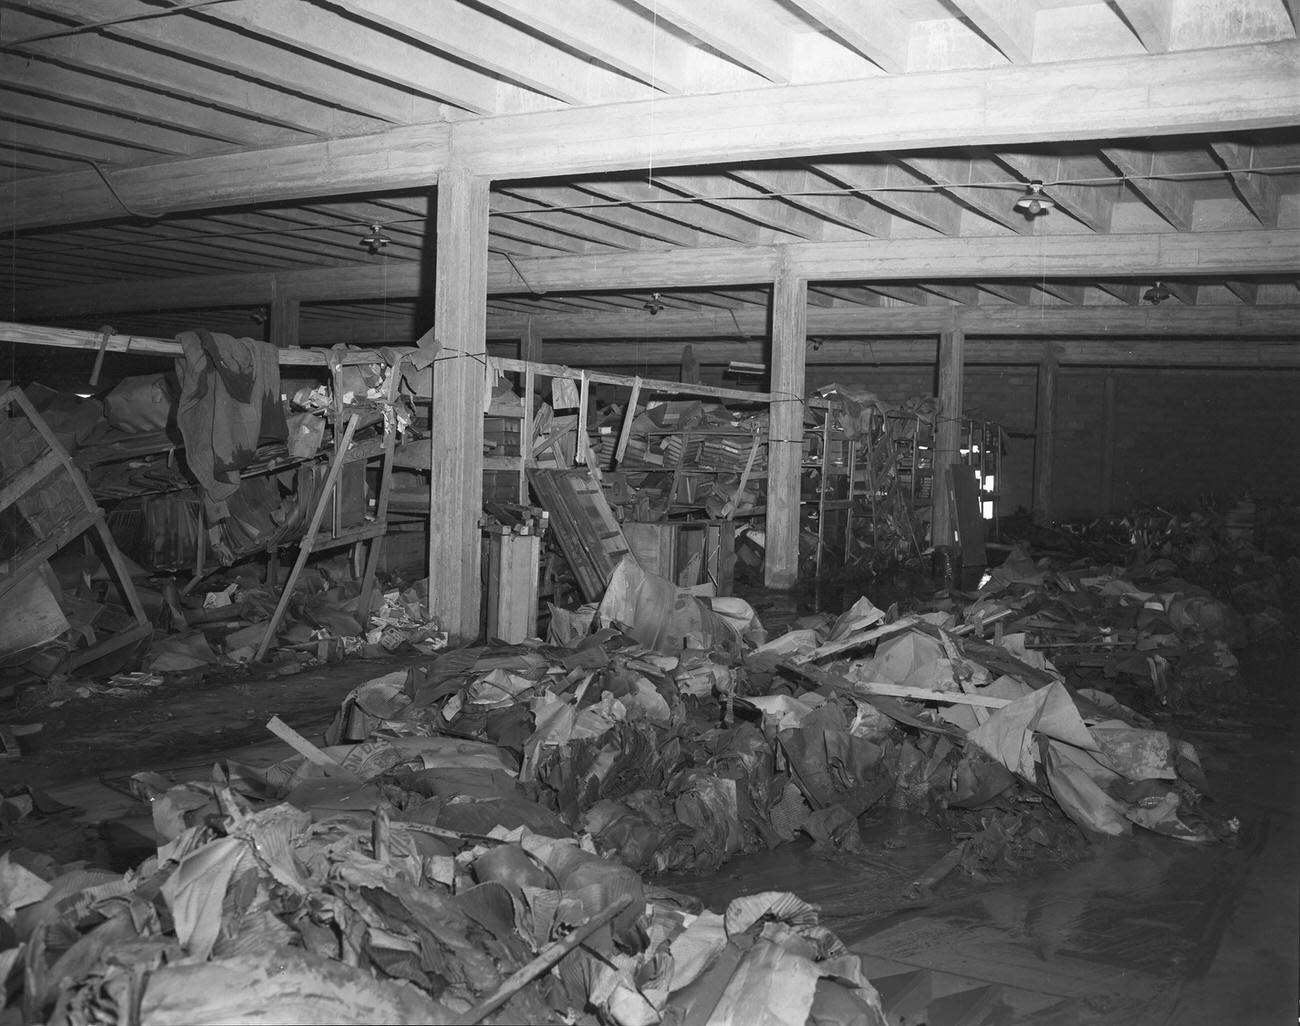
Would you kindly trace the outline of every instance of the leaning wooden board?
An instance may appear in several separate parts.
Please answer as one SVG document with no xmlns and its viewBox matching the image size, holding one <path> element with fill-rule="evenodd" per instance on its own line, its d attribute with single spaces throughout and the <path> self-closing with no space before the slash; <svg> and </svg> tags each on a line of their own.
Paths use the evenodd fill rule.
<svg viewBox="0 0 1300 1026">
<path fill-rule="evenodd" d="M 598 601 L 603 595 L 614 569 L 622 557 L 630 552 L 630 547 L 598 483 L 587 468 L 557 469 L 533 468 L 528 471 L 528 479 L 542 506 L 549 512 L 552 528 L 563 552 L 572 568 L 582 594 L 587 601 Z"/>
</svg>

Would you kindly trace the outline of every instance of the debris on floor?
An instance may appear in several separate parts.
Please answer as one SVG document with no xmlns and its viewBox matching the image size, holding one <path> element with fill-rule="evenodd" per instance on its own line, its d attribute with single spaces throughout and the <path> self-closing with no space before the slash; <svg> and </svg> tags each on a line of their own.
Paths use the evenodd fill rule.
<svg viewBox="0 0 1300 1026">
<path fill-rule="evenodd" d="M 862 852 L 862 825 L 885 810 L 912 809 L 952 832 L 952 848 L 911 882 L 920 901 L 954 877 L 998 879 L 1035 860 L 1074 861 L 1093 843 L 1138 829 L 1201 845 L 1233 837 L 1238 823 L 1214 803 L 1195 748 L 1179 734 L 1177 715 L 1231 691 L 1245 626 L 1233 607 L 1188 581 L 1168 556 L 1134 567 L 1035 558 L 1017 547 L 974 594 L 947 591 L 912 610 L 880 609 L 864 595 L 835 618 L 819 613 L 771 640 L 744 600 L 699 597 L 622 559 L 601 602 L 552 613 L 549 641 L 443 650 L 427 632 L 427 597 L 417 584 L 385 592 L 372 646 L 394 629 L 429 658 L 359 684 L 342 703 L 321 748 L 276 718 L 267 726 L 296 753 L 265 770 L 227 760 L 203 780 L 175 781 L 147 772 L 132 778 L 158 852 L 125 875 L 67 864 L 21 848 L 0 858 L 0 911 L 7 948 L 0 956 L 12 1015 L 58 1023 L 249 1021 L 271 1006 L 295 1021 L 884 1023 L 878 995 L 858 961 L 797 895 L 773 891 L 743 896 L 717 912 L 653 882 L 668 873 L 710 873 L 732 857 L 807 837 L 818 851 Z M 322 573 L 295 613 L 303 651 L 317 659 L 320 630 L 361 638 L 361 625 L 339 588 Z M 255 582 L 231 581 L 185 606 L 205 625 L 270 601 Z M 141 671 L 109 680 L 110 689 L 149 689 L 158 675 Z M 225 634 L 225 656 L 257 643 L 243 623 Z M 32 816 L 35 798 L 12 795 L 3 816 Z M 184 644 L 153 651 L 184 660 Z"/>
<path fill-rule="evenodd" d="M 1232 828 L 1203 810 L 1204 782 L 1194 750 L 1100 689 L 1073 689 L 1035 641 L 1062 625 L 1108 654 L 1119 643 L 1150 653 L 1168 641 L 1137 648 L 1140 622 L 1176 638 L 1220 636 L 1231 618 L 1184 588 L 1148 592 L 1115 570 L 1051 571 L 1016 552 L 968 605 L 951 596 L 936 610 L 900 615 L 861 599 L 835 620 L 821 616 L 768 643 L 743 601 L 698 599 L 624 562 L 598 610 L 568 619 L 568 643 L 464 648 L 361 684 L 345 700 L 321 749 L 276 719 L 270 727 L 299 753 L 262 773 L 231 762 L 204 781 L 177 783 L 139 773 L 137 792 L 150 803 L 159 853 L 125 876 L 51 866 L 32 853 L 11 853 L 0 872 L 14 944 L 5 955 L 26 1017 L 74 1023 L 135 1018 L 147 1023 L 236 1020 L 272 1003 L 299 1018 L 407 1021 L 547 1021 L 587 1014 L 615 1024 L 678 1021 L 882 1021 L 878 1001 L 857 960 L 795 895 L 768 893 L 739 898 L 721 915 L 646 883 L 641 874 L 716 869 L 726 858 L 806 835 L 825 848 L 857 849 L 860 816 L 879 805 L 927 810 L 955 829 L 958 845 L 914 883 L 925 894 L 952 872 L 1000 873 L 1039 853 L 1067 859 L 1083 840 L 1144 828 L 1186 840 L 1212 841 Z"/>
</svg>

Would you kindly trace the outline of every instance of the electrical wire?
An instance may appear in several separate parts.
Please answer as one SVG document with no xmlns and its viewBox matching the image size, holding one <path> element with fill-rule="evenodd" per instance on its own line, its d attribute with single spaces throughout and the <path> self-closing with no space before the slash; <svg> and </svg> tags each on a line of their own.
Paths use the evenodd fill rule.
<svg viewBox="0 0 1300 1026">
<path fill-rule="evenodd" d="M 488 251 L 504 257 L 526 288 L 530 294 L 541 296 L 546 295 L 545 291 L 540 291 L 534 288 L 528 281 L 510 253 L 506 251 L 489 247 Z"/>
<path fill-rule="evenodd" d="M 642 208 L 658 206 L 713 204 L 733 201 L 778 200 L 855 195 L 867 197 L 879 195 L 997 189 L 1023 193 L 1026 182 L 996 181 L 942 184 L 935 183 L 870 188 L 858 187 L 838 187 L 701 197 L 693 196 L 675 196 L 634 200 L 604 200 L 552 205 L 525 211 L 491 211 L 490 216 L 527 221 L 543 219 L 552 214 L 616 208 Z M 1096 186 L 1130 182 L 1208 180 L 1242 174 L 1282 174 L 1300 171 L 1300 163 L 1248 168 L 1228 168 L 1210 171 L 1056 179 L 1042 184 L 1044 189 L 1066 186 Z M 176 241 L 288 235 L 371 227 L 374 219 L 351 219 L 316 225 L 298 225 L 238 231 L 197 232 Z M 90 158 L 69 156 L 74 160 L 89 165 L 104 183 L 120 207 L 133 218 L 157 222 L 167 214 L 141 212 L 126 203 L 100 164 Z M 379 223 L 380 228 L 426 223 L 426 217 L 390 218 Z M 531 293 L 544 295 L 529 284 L 506 250 L 490 250 L 506 258 Z M 68 248 L 78 250 L 119 248 L 108 244 L 101 246 L 79 244 Z"/>
<path fill-rule="evenodd" d="M 120 207 L 132 217 L 148 221 L 156 221 L 165 216 L 165 213 L 151 214 L 138 211 L 125 202 L 108 176 L 99 163 L 91 158 L 82 156 L 66 155 L 67 159 L 74 160 L 89 165 L 96 173 Z"/>
</svg>

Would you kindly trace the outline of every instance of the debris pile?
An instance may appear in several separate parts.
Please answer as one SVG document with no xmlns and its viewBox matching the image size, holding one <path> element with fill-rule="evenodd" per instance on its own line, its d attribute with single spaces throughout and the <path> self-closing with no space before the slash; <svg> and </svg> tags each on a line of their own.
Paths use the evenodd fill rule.
<svg viewBox="0 0 1300 1026">
<path fill-rule="evenodd" d="M 241 1021 L 272 1005 L 289 1018 L 319 1021 L 572 1021 L 583 1015 L 619 1025 L 666 1021 L 881 1022 L 879 1002 L 859 963 L 800 898 L 779 892 L 748 896 L 715 913 L 646 880 L 667 872 L 712 872 L 728 858 L 806 836 L 822 849 L 862 850 L 862 818 L 890 808 L 918 810 L 953 829 L 955 848 L 914 882 L 919 896 L 957 870 L 976 877 L 1003 874 L 1029 858 L 1073 859 L 1089 840 L 1143 829 L 1201 844 L 1232 835 L 1236 824 L 1214 814 L 1194 748 L 1080 674 L 1097 672 L 1159 707 L 1203 655 L 1223 653 L 1240 631 L 1230 609 L 1171 577 L 1099 567 L 1053 570 L 1017 550 L 969 603 L 953 592 L 927 612 L 882 611 L 864 597 L 837 618 L 811 617 L 770 641 L 744 601 L 696 597 L 622 559 L 600 604 L 552 612 L 550 642 L 458 649 L 361 684 L 345 699 L 321 749 L 276 719 L 268 726 L 298 754 L 264 771 L 229 762 L 205 781 L 177 784 L 150 773 L 133 779 L 150 804 L 158 854 L 124 876 L 61 866 L 20 851 L 0 862 L 0 917 L 8 923 L 5 979 L 26 1018 L 68 1023 Z"/>
<path fill-rule="evenodd" d="M 275 719 L 270 726 L 304 754 L 260 774 L 233 763 L 207 781 L 176 785 L 147 772 L 132 779 L 140 795 L 150 801 L 158 853 L 125 875 L 58 865 L 25 851 L 0 856 L 0 907 L 9 945 L 0 957 L 10 999 L 25 1021 L 176 1023 L 262 1021 L 270 1008 L 281 1021 L 446 1023 L 595 1021 L 631 1025 L 667 1021 L 884 1023 L 877 995 L 856 958 L 818 919 L 816 908 L 787 893 L 769 892 L 738 898 L 721 914 L 701 910 L 688 899 L 647 884 L 633 869 L 599 855 L 587 836 L 578 837 L 545 808 L 505 794 L 521 773 L 507 749 L 448 736 L 375 732 L 364 744 L 318 749 Z M 405 690 L 384 678 L 366 685 L 346 707 L 340 723 L 353 725 L 400 710 Z"/>
<path fill-rule="evenodd" d="M 1287 630 L 1286 606 L 1300 581 L 1300 508 L 1293 504 L 1260 502 L 1247 496 L 1230 501 L 1205 500 L 1194 509 L 1179 511 L 1156 507 L 1136 509 L 1123 516 L 1037 530 L 1032 540 L 1036 549 L 1049 549 L 1070 557 L 1146 569 L 1153 578 L 1176 575 L 1220 598 L 1229 600 L 1242 617 L 1245 635 L 1253 641 Z"/>
</svg>

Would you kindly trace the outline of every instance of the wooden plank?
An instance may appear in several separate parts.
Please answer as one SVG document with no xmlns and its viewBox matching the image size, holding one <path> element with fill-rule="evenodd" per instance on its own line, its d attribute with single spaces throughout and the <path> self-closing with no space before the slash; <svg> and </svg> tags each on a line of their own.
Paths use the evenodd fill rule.
<svg viewBox="0 0 1300 1026">
<path fill-rule="evenodd" d="M 1292 40 L 1171 53 L 759 88 L 688 97 L 673 97 L 398 128 L 363 136 L 124 168 L 113 173 L 122 197 L 154 212 L 377 189 L 428 186 L 448 166 L 499 179 L 637 168 L 948 146 L 975 146 L 1230 131 L 1292 126 L 1300 103 L 1300 41 Z M 0 215 L 0 231 L 119 216 L 120 210 L 92 170 L 42 176 L 9 184 Z"/>
<path fill-rule="evenodd" d="M 326 775 L 342 778 L 351 778 L 355 776 L 336 760 L 309 741 L 277 716 L 272 716 L 266 725 L 266 729 L 289 745 L 294 751 L 303 756 L 306 760 L 322 769 Z"/>
<path fill-rule="evenodd" d="M 541 504 L 550 512 L 551 525 L 574 574 L 585 601 L 599 601 L 619 560 L 630 551 L 627 541 L 599 487 L 586 467 L 563 470 L 533 468 L 528 471 L 529 480 Z"/>
<path fill-rule="evenodd" d="M 675 381 L 654 379 L 590 370 L 582 370 L 558 364 L 526 364 L 520 361 L 499 357 L 489 357 L 489 365 L 499 371 L 525 371 L 530 368 L 539 376 L 562 377 L 577 381 L 585 374 L 590 382 L 628 386 L 633 386 L 639 381 L 643 390 L 664 393 L 672 395 L 685 394 L 756 403 L 765 403 L 770 401 L 771 396 L 767 393 L 745 391 L 701 384 L 685 384 Z"/>
<path fill-rule="evenodd" d="M 494 533 L 489 536 L 489 570 L 487 636 L 511 644 L 518 644 L 537 634 L 539 564 L 541 539 L 536 535 L 500 534 Z"/>
<path fill-rule="evenodd" d="M 1033 496 L 1033 513 L 1036 520 L 1050 523 L 1053 513 L 1053 475 L 1055 450 L 1054 441 L 1055 416 L 1058 369 L 1058 350 L 1050 345 L 1038 366 L 1037 399 L 1035 413 L 1035 438 Z"/>
<path fill-rule="evenodd" d="M 455 643 L 473 642 L 480 632 L 481 573 L 479 520 L 482 506 L 483 407 L 488 226 L 488 181 L 455 171 L 440 180 L 437 193 L 437 247 L 434 326 L 441 349 L 433 377 L 432 428 L 433 459 L 430 516 L 429 580 L 432 609 Z"/>
<path fill-rule="evenodd" d="M 68 669 L 79 668 L 123 647 L 137 642 L 152 635 L 153 629 L 149 622 L 135 624 L 85 649 L 75 651 L 68 657 Z"/>
<path fill-rule="evenodd" d="M 856 680 L 809 665 L 783 661 L 780 665 L 791 672 L 821 685 L 827 685 L 851 694 L 874 695 L 895 698 L 904 698 L 920 701 L 995 709 L 1009 705 L 1011 700 L 992 696 L 953 691 L 944 691 L 900 685 L 889 682 L 867 682 Z"/>
<path fill-rule="evenodd" d="M 36 462 L 21 469 L 4 481 L 0 491 L 0 511 L 5 510 L 53 472 L 60 467 L 62 461 L 57 453 L 51 450 L 42 455 Z"/>
<path fill-rule="evenodd" d="M 97 332 L 4 322 L 0 322 L 0 341 L 96 351 L 100 345 L 103 336 Z M 182 356 L 181 344 L 173 340 L 131 335 L 113 335 L 104 350 L 111 353 L 128 353 L 143 355 Z M 326 366 L 326 355 L 319 351 L 298 349 L 279 351 L 278 362 L 283 366 Z M 363 365 L 375 362 L 375 356 L 364 353 L 344 354 L 340 359 L 343 366 Z"/>
<path fill-rule="evenodd" d="M 614 455 L 614 466 L 620 465 L 623 460 L 633 425 L 636 419 L 642 382 L 639 376 L 633 379 L 630 393 Z"/>
<path fill-rule="evenodd" d="M 575 463 L 581 465 L 586 463 L 590 444 L 588 432 L 588 406 L 590 382 L 588 374 L 585 370 L 580 370 L 580 379 L 578 410 L 576 424 Z"/>
<path fill-rule="evenodd" d="M 932 518 L 931 543 L 935 546 L 951 546 L 954 541 L 956 519 L 949 500 L 948 490 L 944 485 L 948 469 L 960 461 L 959 453 L 963 404 L 964 358 L 965 336 L 963 329 L 955 328 L 940 335 L 938 366 L 938 389 L 939 409 L 935 431 L 932 458 L 935 485 L 932 490 Z"/>
<path fill-rule="evenodd" d="M 265 632 L 255 652 L 254 661 L 261 662 L 274 642 L 276 629 L 287 610 L 297 580 L 314 549 L 325 513 L 332 505 L 340 475 L 345 464 L 347 452 L 360 420 L 360 414 L 353 414 L 349 419 L 346 427 L 338 441 L 317 502 L 299 545 L 298 555 L 282 589 L 276 606 L 266 626 Z"/>
<path fill-rule="evenodd" d="M 768 483 L 764 580 L 768 588 L 788 589 L 794 586 L 799 574 L 799 549 L 800 477 L 803 431 L 803 404 L 806 388 L 805 356 L 807 345 L 807 281 L 784 269 L 774 281 L 772 303 L 772 360 L 768 450 Z"/>
</svg>

